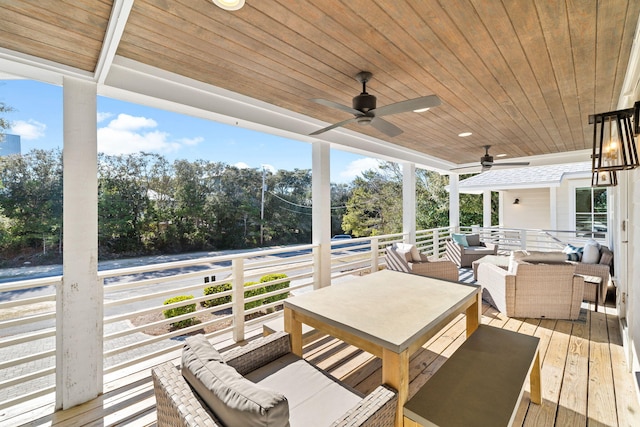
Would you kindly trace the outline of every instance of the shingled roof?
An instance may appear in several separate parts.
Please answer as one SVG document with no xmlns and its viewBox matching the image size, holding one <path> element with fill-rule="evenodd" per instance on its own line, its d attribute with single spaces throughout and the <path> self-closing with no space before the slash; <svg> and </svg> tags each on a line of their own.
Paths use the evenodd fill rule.
<svg viewBox="0 0 640 427">
<path fill-rule="evenodd" d="M 505 169 L 493 169 L 476 175 L 470 178 L 460 181 L 458 190 L 462 193 L 473 193 L 485 190 L 493 190 L 493 191 L 524 188 L 530 188 L 553 187 L 559 186 L 564 178 L 568 176 L 583 177 L 590 177 L 591 171 L 591 162 L 576 163 L 525 167 L 521 168 Z"/>
</svg>

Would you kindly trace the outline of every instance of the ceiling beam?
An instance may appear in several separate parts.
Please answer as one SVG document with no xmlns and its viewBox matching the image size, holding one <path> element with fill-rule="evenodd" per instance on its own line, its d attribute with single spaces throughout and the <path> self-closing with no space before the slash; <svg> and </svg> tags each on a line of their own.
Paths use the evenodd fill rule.
<svg viewBox="0 0 640 427">
<path fill-rule="evenodd" d="M 125 29 L 130 13 L 133 6 L 134 0 L 115 0 L 112 9 L 102 47 L 96 67 L 95 73 L 95 79 L 98 84 L 103 84 L 105 81 L 117 52 L 118 47 Z"/>
</svg>

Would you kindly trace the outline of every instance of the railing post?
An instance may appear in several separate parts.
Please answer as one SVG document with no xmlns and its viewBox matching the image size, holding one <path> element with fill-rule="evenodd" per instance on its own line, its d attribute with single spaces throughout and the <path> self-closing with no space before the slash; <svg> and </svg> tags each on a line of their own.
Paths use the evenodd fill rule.
<svg viewBox="0 0 640 427">
<path fill-rule="evenodd" d="M 432 235 L 433 255 L 435 258 L 439 258 L 439 241 L 440 239 L 439 234 L 439 230 L 438 229 L 434 229 Z"/>
<path fill-rule="evenodd" d="M 377 237 L 373 237 L 370 242 L 371 256 L 371 273 L 378 271 L 379 257 L 379 241 Z"/>
<path fill-rule="evenodd" d="M 233 304 L 232 308 L 233 312 L 233 338 L 236 343 L 244 340 L 244 321 L 245 317 L 244 302 L 244 258 L 237 258 L 232 261 L 232 282 L 233 294 L 232 298 Z"/>
<path fill-rule="evenodd" d="M 522 250 L 526 250 L 527 248 L 527 230 L 523 229 L 521 229 L 520 232 L 520 245 Z"/>
</svg>

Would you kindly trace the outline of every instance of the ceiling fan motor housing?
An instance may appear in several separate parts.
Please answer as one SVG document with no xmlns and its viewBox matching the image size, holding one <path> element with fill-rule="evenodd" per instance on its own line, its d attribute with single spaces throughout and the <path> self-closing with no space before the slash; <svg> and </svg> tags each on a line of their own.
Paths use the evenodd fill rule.
<svg viewBox="0 0 640 427">
<path fill-rule="evenodd" d="M 483 165 L 488 164 L 492 164 L 493 162 L 493 156 L 486 154 L 481 158 L 481 164 Z"/>
<path fill-rule="evenodd" d="M 368 111 L 376 109 L 376 97 L 367 93 L 361 93 L 361 94 L 353 98 L 352 105 L 354 109 L 360 111 L 364 113 L 368 112 Z"/>
</svg>

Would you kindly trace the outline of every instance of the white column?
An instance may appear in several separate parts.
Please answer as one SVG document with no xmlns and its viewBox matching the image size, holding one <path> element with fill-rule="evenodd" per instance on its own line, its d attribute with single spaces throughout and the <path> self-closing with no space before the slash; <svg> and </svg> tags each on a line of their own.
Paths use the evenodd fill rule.
<svg viewBox="0 0 640 427">
<path fill-rule="evenodd" d="M 549 229 L 553 230 L 557 230 L 557 187 L 549 187 L 549 204 L 550 208 L 549 210 L 550 214 L 549 223 Z"/>
<path fill-rule="evenodd" d="M 484 190 L 483 193 L 483 227 L 491 227 L 491 190 Z"/>
<path fill-rule="evenodd" d="M 459 175 L 453 173 L 449 175 L 449 194 L 450 198 L 449 203 L 449 225 L 451 229 L 457 232 L 459 229 L 460 224 L 459 217 L 459 212 L 460 208 L 459 201 Z"/>
<path fill-rule="evenodd" d="M 331 248 L 330 244 L 331 234 L 331 198 L 330 175 L 330 147 L 327 142 L 317 141 L 312 144 L 312 198 L 313 202 L 312 217 L 312 238 L 313 244 L 319 245 L 319 249 L 315 258 L 314 273 L 314 288 L 319 288 L 331 285 Z"/>
<path fill-rule="evenodd" d="M 402 195 L 403 205 L 403 232 L 409 243 L 416 244 L 416 171 L 415 164 L 411 163 L 402 163 L 403 183 L 403 191 Z"/>
<path fill-rule="evenodd" d="M 56 407 L 65 409 L 90 400 L 102 393 L 103 381 L 103 287 L 97 276 L 98 244 L 97 197 L 97 162 L 96 83 L 71 78 L 63 78 L 63 121 L 64 127 L 63 168 L 63 281 L 57 292 L 56 384 L 57 395 Z"/>
</svg>

